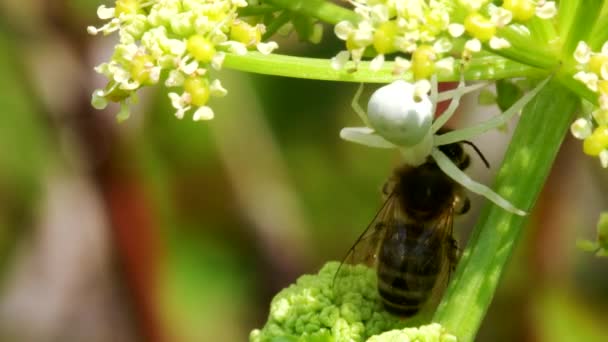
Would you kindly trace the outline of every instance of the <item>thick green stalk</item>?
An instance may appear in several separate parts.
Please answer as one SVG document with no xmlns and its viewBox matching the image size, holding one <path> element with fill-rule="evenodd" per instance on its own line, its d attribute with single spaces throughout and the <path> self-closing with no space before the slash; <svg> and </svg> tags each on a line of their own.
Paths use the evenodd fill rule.
<svg viewBox="0 0 608 342">
<path fill-rule="evenodd" d="M 483 210 L 474 232 L 464 252 L 456 272 L 443 300 L 436 313 L 434 319 L 462 341 L 473 341 L 483 318 L 490 304 L 504 268 L 509 259 L 518 240 L 527 218 L 511 214 L 489 203 Z M 576 95 L 560 84 L 555 78 L 526 106 L 506 155 L 501 169 L 497 177 L 495 190 L 518 207 L 529 210 L 533 207 L 547 177 L 562 141 L 574 116 L 579 101 Z"/>
<path fill-rule="evenodd" d="M 349 72 L 348 67 L 342 70 L 333 70 L 330 60 L 313 58 L 297 57 L 276 54 L 266 55 L 255 52 L 250 52 L 245 55 L 238 55 L 227 53 L 223 66 L 231 69 L 268 75 L 321 80 L 372 83 L 388 83 L 394 80 L 402 78 L 412 80 L 413 76 L 409 72 L 401 76 L 396 76 L 392 73 L 394 66 L 394 62 L 386 62 L 379 71 L 373 71 L 369 69 L 369 62 L 360 62 L 357 72 Z M 472 80 L 499 79 L 517 77 L 533 77 L 545 75 L 546 71 L 515 62 L 499 56 L 491 56 L 472 58 L 465 72 L 465 79 Z M 439 76 L 439 81 L 458 81 L 459 75 L 454 71 L 452 74 L 443 74 Z"/>
</svg>

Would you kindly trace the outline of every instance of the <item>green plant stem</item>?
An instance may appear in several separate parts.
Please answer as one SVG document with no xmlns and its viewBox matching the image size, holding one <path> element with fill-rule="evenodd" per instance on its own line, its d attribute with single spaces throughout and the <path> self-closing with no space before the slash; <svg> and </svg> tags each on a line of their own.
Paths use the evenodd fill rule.
<svg viewBox="0 0 608 342">
<path fill-rule="evenodd" d="M 462 257 L 453 279 L 434 317 L 434 321 L 440 323 L 451 333 L 455 334 L 461 342 L 473 341 L 483 318 L 490 304 L 504 268 L 516 245 L 527 218 L 511 214 L 489 203 L 483 210 L 477 225 Z M 576 95 L 562 85 L 555 77 L 525 108 L 508 150 L 502 167 L 497 177 L 495 189 L 519 208 L 529 209 L 533 207 L 547 177 L 562 141 L 573 119 L 579 101 Z"/>
<path fill-rule="evenodd" d="M 354 12 L 350 10 L 327 1 L 321 0 L 264 0 L 264 2 L 272 5 L 281 8 L 307 16 L 313 17 L 323 21 L 334 25 L 341 21 L 345 20 L 353 22 L 359 21 L 359 16 Z"/>
<path fill-rule="evenodd" d="M 393 75 L 392 71 L 394 66 L 394 62 L 386 62 L 380 71 L 373 71 L 369 69 L 369 62 L 360 62 L 357 72 L 348 72 L 348 66 L 342 70 L 336 70 L 332 69 L 330 60 L 324 59 L 297 57 L 275 54 L 265 55 L 255 52 L 250 52 L 246 55 L 238 55 L 227 53 L 223 66 L 235 70 L 278 76 L 335 81 L 371 83 L 388 83 L 398 79 L 405 79 L 412 80 L 413 76 L 409 73 L 399 76 Z M 480 80 L 499 79 L 517 77 L 534 77 L 546 75 L 546 71 L 528 66 L 497 56 L 489 56 L 472 59 L 465 72 L 465 79 L 470 80 Z M 455 72 L 450 74 L 444 74 L 439 77 L 439 81 L 455 81 L 459 80 L 459 75 Z"/>
</svg>

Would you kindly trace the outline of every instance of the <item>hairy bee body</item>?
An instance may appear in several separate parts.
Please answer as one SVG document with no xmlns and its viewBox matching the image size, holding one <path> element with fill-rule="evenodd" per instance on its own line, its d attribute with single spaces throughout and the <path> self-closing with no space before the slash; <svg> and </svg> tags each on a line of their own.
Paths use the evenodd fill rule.
<svg viewBox="0 0 608 342">
<path fill-rule="evenodd" d="M 405 166 L 397 168 L 385 187 L 386 200 L 376 217 L 350 250 L 344 262 L 350 264 L 364 263 L 376 268 L 378 292 L 388 312 L 407 317 L 413 316 L 440 294 L 444 289 L 457 261 L 458 249 L 452 234 L 453 216 L 467 211 L 469 207 L 468 199 L 464 196 L 462 187 L 442 172 L 430 157 L 425 163 L 417 167 Z M 460 142 L 439 147 L 461 169 L 466 168 L 470 162 Z"/>
</svg>

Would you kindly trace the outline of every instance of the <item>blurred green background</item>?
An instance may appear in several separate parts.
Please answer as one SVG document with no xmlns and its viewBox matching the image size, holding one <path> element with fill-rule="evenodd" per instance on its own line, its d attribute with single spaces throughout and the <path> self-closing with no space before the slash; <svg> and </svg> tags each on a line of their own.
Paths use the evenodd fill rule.
<svg viewBox="0 0 608 342">
<path fill-rule="evenodd" d="M 264 325 L 271 296 L 304 273 L 315 273 L 324 262 L 341 258 L 380 207 L 380 187 L 398 161 L 398 154 L 342 142 L 337 135 L 341 127 L 360 125 L 349 104 L 356 85 L 242 74 L 223 69 L 220 76 L 230 95 L 212 103 L 217 119 L 205 123 L 175 119 L 164 89 L 144 90 L 130 120 L 117 125 L 114 107 L 98 112 L 89 105 L 91 91 L 105 83 L 91 68 L 109 57 L 115 37 L 88 37 L 85 26 L 99 23 L 95 16 L 98 0 L 5 0 L 0 3 L 0 341 L 245 341 L 251 329 Z M 477 339 L 481 341 L 608 341 L 608 262 L 575 249 L 576 238 L 593 238 L 597 214 L 607 207 L 608 178 L 596 161 L 582 156 L 580 143 L 568 137 Z M 469 174 L 487 184 L 500 164 L 508 133 L 492 132 L 475 140 L 493 165 L 489 172 L 475 162 Z M 291 37 L 279 39 L 281 53 L 330 58 L 340 48 L 329 27 L 322 45 L 313 46 Z M 457 126 L 489 116 L 493 109 L 479 106 L 471 98 L 451 125 Z M 456 220 L 456 235 L 463 246 L 483 200 L 473 197 L 474 211 Z"/>
</svg>

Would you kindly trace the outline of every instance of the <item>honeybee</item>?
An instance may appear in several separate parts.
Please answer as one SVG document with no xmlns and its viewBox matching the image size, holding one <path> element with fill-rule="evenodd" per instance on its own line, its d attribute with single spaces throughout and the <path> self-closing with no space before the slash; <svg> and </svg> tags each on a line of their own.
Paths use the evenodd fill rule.
<svg viewBox="0 0 608 342">
<path fill-rule="evenodd" d="M 432 158 L 428 157 L 425 163 L 417 167 L 403 166 L 397 168 L 384 186 L 385 202 L 368 227 L 350 249 L 343 263 L 354 265 L 362 263 L 376 268 L 377 290 L 386 310 L 399 316 L 408 317 L 415 315 L 428 304 L 436 302 L 445 288 L 457 262 L 459 252 L 456 241 L 453 236 L 453 216 L 466 213 L 470 207 L 470 202 L 462 187 L 441 171 Z M 470 158 L 463 148 L 463 143 L 470 144 L 481 157 L 486 166 L 489 165 L 478 149 L 470 141 L 462 141 L 438 147 L 463 171 L 470 165 Z M 334 280 L 334 285 L 339 284 L 342 264 Z"/>
</svg>

